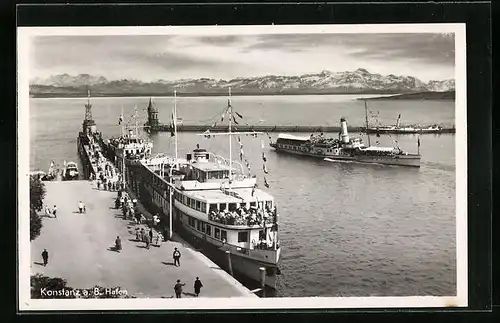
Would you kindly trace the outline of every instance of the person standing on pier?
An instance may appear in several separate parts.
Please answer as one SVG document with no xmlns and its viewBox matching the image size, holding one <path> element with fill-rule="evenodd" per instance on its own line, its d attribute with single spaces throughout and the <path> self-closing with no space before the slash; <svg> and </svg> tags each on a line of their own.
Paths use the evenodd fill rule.
<svg viewBox="0 0 500 323">
<path fill-rule="evenodd" d="M 45 249 L 44 249 L 41 255 L 42 255 L 43 262 L 44 266 L 46 266 L 48 262 L 48 256 L 49 258 L 48 251 Z"/>
<path fill-rule="evenodd" d="M 83 203 L 81 202 L 83 201 L 79 201 L 78 206 L 80 215 L 82 213 L 84 213 L 84 209 L 85 207 Z"/>
<path fill-rule="evenodd" d="M 57 207 L 55 204 L 52 211 L 52 213 L 54 216 L 54 218 L 57 218 L 57 214 L 56 216 L 57 211 Z"/>
<path fill-rule="evenodd" d="M 119 236 L 118 235 L 115 241 L 115 245 L 116 251 L 120 252 L 120 251 L 122 248 L 121 240 Z"/>
<path fill-rule="evenodd" d="M 153 241 L 153 236 L 154 236 L 152 227 L 149 232 L 150 243 L 151 242 Z"/>
<path fill-rule="evenodd" d="M 174 289 L 176 296 L 176 298 L 181 298 L 182 291 L 182 287 L 186 285 L 185 283 L 181 283 L 180 279 L 178 279 L 176 285 L 175 283 Z"/>
<path fill-rule="evenodd" d="M 196 297 L 198 297 L 201 290 L 201 287 L 203 287 L 203 285 L 201 281 L 200 282 L 199 277 L 196 277 L 196 279 L 194 283 L 194 291 L 196 295 Z"/>
<path fill-rule="evenodd" d="M 179 250 L 178 250 L 176 246 L 174 249 L 173 256 L 174 262 L 174 266 L 180 266 L 180 260 L 181 254 Z"/>
</svg>

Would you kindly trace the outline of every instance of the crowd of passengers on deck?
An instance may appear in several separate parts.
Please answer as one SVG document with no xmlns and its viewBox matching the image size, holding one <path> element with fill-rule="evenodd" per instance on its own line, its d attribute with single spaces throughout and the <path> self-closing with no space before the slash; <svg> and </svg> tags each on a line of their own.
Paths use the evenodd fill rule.
<svg viewBox="0 0 500 323">
<path fill-rule="evenodd" d="M 222 210 L 211 210 L 209 213 L 209 220 L 223 224 L 230 225 L 249 225 L 247 226 L 259 225 L 263 227 L 267 224 L 274 222 L 275 218 L 275 208 L 272 210 L 266 206 L 266 210 L 258 209 L 253 206 L 249 208 L 241 206 L 234 211 L 230 211 L 226 209 Z"/>
</svg>

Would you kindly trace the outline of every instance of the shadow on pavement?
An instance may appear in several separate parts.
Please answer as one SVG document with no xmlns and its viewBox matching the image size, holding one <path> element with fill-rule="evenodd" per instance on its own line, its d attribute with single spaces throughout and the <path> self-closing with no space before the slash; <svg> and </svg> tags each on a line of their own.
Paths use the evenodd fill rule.
<svg viewBox="0 0 500 323">
<path fill-rule="evenodd" d="M 44 266 L 44 264 L 40 262 L 36 262 L 35 260 L 34 264 L 41 266 Z"/>
<path fill-rule="evenodd" d="M 165 265 L 174 266 L 174 263 L 172 262 L 160 262 Z"/>
<path fill-rule="evenodd" d="M 196 294 L 187 292 L 183 292 L 182 294 L 187 296 L 196 297 L 197 297 Z"/>
<path fill-rule="evenodd" d="M 110 247 L 106 250 L 111 251 L 118 252 L 118 253 L 121 251 L 115 248 L 117 247 L 113 246 L 112 246 Z"/>
</svg>

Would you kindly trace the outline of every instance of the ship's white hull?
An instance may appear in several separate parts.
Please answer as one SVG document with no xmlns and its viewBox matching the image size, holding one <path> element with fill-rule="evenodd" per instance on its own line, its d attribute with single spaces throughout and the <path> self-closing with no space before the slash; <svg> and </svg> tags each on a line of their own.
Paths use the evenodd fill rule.
<svg viewBox="0 0 500 323">
<path fill-rule="evenodd" d="M 277 272 L 277 265 L 266 264 L 255 260 L 240 256 L 236 253 L 230 253 L 231 265 L 233 272 L 236 276 L 243 276 L 256 282 L 260 282 L 260 268 L 262 267 L 266 268 L 265 285 L 271 288 L 276 289 L 277 280 L 276 276 Z M 208 256 L 211 260 L 215 262 L 223 269 L 228 272 L 230 271 L 229 264 L 229 259 L 226 252 L 226 248 L 217 246 L 202 238 L 200 234 L 188 226 L 181 224 L 175 229 L 184 238 L 196 247 L 202 249 L 203 253 Z"/>
<path fill-rule="evenodd" d="M 274 147 L 277 152 L 281 152 L 298 155 L 311 157 L 324 159 L 328 159 L 331 161 L 341 161 L 362 163 L 379 164 L 399 166 L 420 167 L 420 156 L 416 155 L 406 155 L 384 156 L 344 156 L 325 153 L 326 154 L 315 154 L 307 152 L 288 149 Z"/>
</svg>

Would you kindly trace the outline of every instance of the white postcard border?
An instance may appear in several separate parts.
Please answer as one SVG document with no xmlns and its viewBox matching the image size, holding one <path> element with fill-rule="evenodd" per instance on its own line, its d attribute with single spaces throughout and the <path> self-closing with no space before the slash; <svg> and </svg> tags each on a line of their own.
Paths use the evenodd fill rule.
<svg viewBox="0 0 500 323">
<path fill-rule="evenodd" d="M 167 309 L 180 310 L 205 309 L 303 309 L 316 308 L 320 309 L 333 308 L 404 308 L 427 307 L 464 307 L 468 306 L 467 225 L 467 159 L 466 50 L 465 24 L 381 24 L 371 25 L 362 24 L 358 25 L 283 25 L 261 26 L 189 26 L 139 27 L 19 27 L 17 51 L 18 63 L 18 197 L 18 215 L 19 311 L 40 310 L 163 310 Z M 24 215 L 29 214 L 29 159 L 30 153 L 29 112 L 30 46 L 32 37 L 55 35 L 166 35 L 239 35 L 278 34 L 338 33 L 455 33 L 455 82 L 456 90 L 455 113 L 456 132 L 455 138 L 456 186 L 456 279 L 457 295 L 448 297 L 311 297 L 287 298 L 222 298 L 156 299 L 30 299 L 30 263 L 29 218 Z"/>
</svg>

